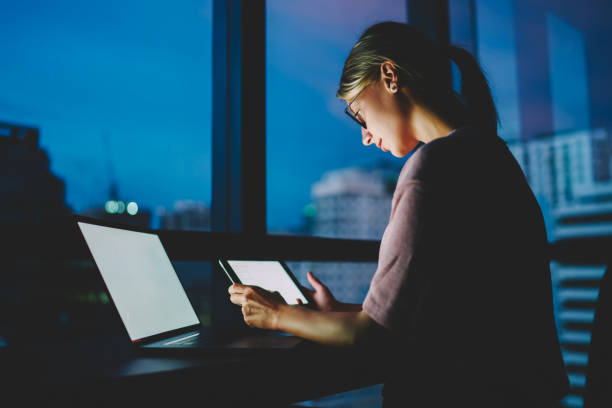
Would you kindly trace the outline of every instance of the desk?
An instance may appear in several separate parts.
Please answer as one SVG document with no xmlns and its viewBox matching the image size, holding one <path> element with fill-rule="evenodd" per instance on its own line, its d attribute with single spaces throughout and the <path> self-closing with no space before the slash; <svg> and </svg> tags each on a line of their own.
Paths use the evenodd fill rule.
<svg viewBox="0 0 612 408">
<path fill-rule="evenodd" d="M 366 353 L 356 350 L 324 347 L 307 342 L 300 348 L 253 356 L 186 356 L 158 356 L 144 355 L 134 350 L 124 338 L 110 337 L 105 338 L 64 342 L 55 344 L 0 349 L 0 365 L 3 377 L 2 386 L 3 402 L 8 392 L 12 399 L 17 398 L 19 406 L 42 406 L 117 407 L 172 406 L 187 403 L 210 407 L 245 406 L 281 406 L 383 382 L 382 359 L 373 352 Z"/>
</svg>

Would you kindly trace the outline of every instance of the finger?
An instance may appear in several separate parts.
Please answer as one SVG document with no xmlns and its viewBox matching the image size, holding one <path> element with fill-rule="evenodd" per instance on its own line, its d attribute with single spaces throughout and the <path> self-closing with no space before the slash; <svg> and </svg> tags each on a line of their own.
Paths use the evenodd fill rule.
<svg viewBox="0 0 612 408">
<path fill-rule="evenodd" d="M 236 284 L 232 284 L 228 289 L 228 291 L 230 294 L 235 293 L 244 293 L 245 289 L 246 291 L 247 286 L 240 284 L 234 283 Z"/>
<path fill-rule="evenodd" d="M 241 310 L 243 315 L 244 320 L 248 325 L 247 319 L 248 314 L 249 316 L 249 308 L 245 305 L 243 305 Z"/>
<path fill-rule="evenodd" d="M 232 303 L 237 305 L 242 306 L 246 304 L 246 299 L 244 295 L 242 294 L 234 294 L 230 296 L 230 300 Z"/>
<path fill-rule="evenodd" d="M 274 293 L 270 291 L 259 286 L 254 285 L 246 286 L 255 292 L 256 293 Z"/>
<path fill-rule="evenodd" d="M 322 288 L 324 286 L 314 275 L 311 271 L 308 271 L 307 274 L 307 278 L 309 282 L 313 287 L 313 288 L 318 289 Z"/>
</svg>

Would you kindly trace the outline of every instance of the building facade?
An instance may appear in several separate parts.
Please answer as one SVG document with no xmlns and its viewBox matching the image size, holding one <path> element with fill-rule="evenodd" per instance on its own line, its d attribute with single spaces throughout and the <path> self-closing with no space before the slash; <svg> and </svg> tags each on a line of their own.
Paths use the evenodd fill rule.
<svg viewBox="0 0 612 408">
<path fill-rule="evenodd" d="M 65 203 L 65 183 L 51 172 L 49 156 L 39 145 L 39 129 L 32 127 L 0 122 L 0 198 L 0 221 L 35 222 L 50 217 L 69 215 L 72 211 Z"/>
</svg>

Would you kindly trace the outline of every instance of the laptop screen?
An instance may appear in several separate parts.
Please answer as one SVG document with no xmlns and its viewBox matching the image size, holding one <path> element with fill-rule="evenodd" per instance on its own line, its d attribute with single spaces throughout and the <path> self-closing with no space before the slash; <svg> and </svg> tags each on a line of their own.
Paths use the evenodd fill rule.
<svg viewBox="0 0 612 408">
<path fill-rule="evenodd" d="M 145 233 L 103 226 L 81 222 L 77 222 L 116 307 L 132 341 L 139 340 L 150 336 L 200 323 L 157 234 Z"/>
</svg>

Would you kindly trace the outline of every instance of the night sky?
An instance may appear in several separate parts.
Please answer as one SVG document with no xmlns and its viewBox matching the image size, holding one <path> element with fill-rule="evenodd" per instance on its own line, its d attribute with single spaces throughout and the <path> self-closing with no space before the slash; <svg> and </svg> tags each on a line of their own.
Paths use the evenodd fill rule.
<svg viewBox="0 0 612 408">
<path fill-rule="evenodd" d="M 67 202 L 76 212 L 103 205 L 107 198 L 112 175 L 118 180 L 120 198 L 154 211 L 159 205 L 170 209 L 176 200 L 211 201 L 211 96 L 212 2 L 208 0 L 185 0 L 175 3 L 139 0 L 42 1 L 26 0 L 3 3 L 0 50 L 0 121 L 39 127 L 42 147 L 50 154 L 52 171 L 66 182 Z M 268 225 L 271 232 L 298 226 L 303 207 L 310 203 L 310 187 L 328 170 L 369 163 L 383 159 L 400 164 L 404 161 L 361 143 L 360 128 L 343 114 L 344 103 L 334 97 L 344 61 L 356 39 L 370 25 L 383 20 L 407 21 L 405 0 L 310 1 L 304 2 L 269 0 L 267 4 L 267 141 Z M 546 22 L 546 17 L 526 19 L 524 2 L 478 0 L 477 24 L 480 38 L 477 49 L 489 77 L 506 132 L 509 138 L 548 126 L 553 119 L 542 122 L 542 112 L 551 117 L 550 108 L 540 104 L 552 91 L 526 70 L 524 59 L 517 63 L 515 54 L 529 55 L 521 36 Z M 586 32 L 589 73 L 605 86 L 611 81 L 599 62 L 610 56 L 605 45 L 590 41 L 588 35 L 602 34 L 602 17 L 592 19 L 592 29 L 585 25 L 590 15 L 582 10 L 577 16 L 576 28 Z M 508 32 L 498 21 L 501 15 L 511 25 L 512 18 L 534 23 Z M 611 107 L 594 102 L 592 107 L 599 116 L 585 121 L 599 123 Z M 589 82 L 589 92 L 609 102 L 610 96 Z M 556 6 L 562 26 L 572 6 Z M 548 75 L 547 59 L 537 61 L 544 75 Z M 555 83 L 563 83 L 563 70 L 559 67 Z M 548 34 L 537 30 L 540 46 Z M 539 10 L 548 7 L 543 0 L 532 7 Z M 536 94 L 534 90 L 543 90 L 546 95 Z"/>
<path fill-rule="evenodd" d="M 182 1 L 180 7 L 170 7 L 168 2 L 134 1 L 38 1 L 26 0 L 3 5 L 3 21 L 0 32 L 5 41 L 0 44 L 0 52 L 3 58 L 1 81 L 0 120 L 40 127 L 41 145 L 50 155 L 52 171 L 66 181 L 67 202 L 77 212 L 90 207 L 100 207 L 108 197 L 111 174 L 118 180 L 120 197 L 127 201 L 136 201 L 141 208 L 155 209 L 159 205 L 171 207 L 175 200 L 189 199 L 211 203 L 211 2 L 202 0 Z M 108 156 L 113 168 L 108 168 Z"/>
<path fill-rule="evenodd" d="M 372 145 L 366 147 L 362 145 L 360 127 L 344 114 L 345 103 L 335 96 L 344 62 L 354 43 L 369 25 L 386 20 L 407 21 L 406 1 L 389 0 L 373 2 L 368 0 L 346 2 L 322 0 L 303 2 L 268 0 L 267 25 L 267 142 L 268 226 L 271 231 L 290 227 L 300 222 L 301 211 L 310 201 L 310 186 L 322 177 L 325 171 L 348 166 L 366 164 L 382 159 L 402 163 L 390 153 L 384 153 Z"/>
<path fill-rule="evenodd" d="M 0 35 L 7 40 L 0 44 L 3 61 L 1 72 L 0 121 L 40 127 L 41 145 L 50 155 L 52 171 L 66 182 L 68 204 L 76 211 L 101 206 L 107 198 L 112 175 L 118 180 L 120 199 L 137 202 L 141 208 L 171 207 L 176 200 L 211 201 L 211 50 L 212 6 L 209 0 L 182 1 L 171 7 L 166 2 L 136 1 L 39 1 L 27 0 L 3 5 L 3 23 L 0 27 Z M 310 202 L 310 187 L 326 170 L 393 157 L 362 145 L 359 128 L 343 115 L 343 104 L 334 97 L 345 57 L 361 32 L 371 23 L 389 19 L 406 21 L 406 7 L 403 1 L 372 2 L 364 0 L 347 3 L 320 1 L 307 2 L 269 1 L 267 25 L 268 51 L 267 97 L 269 226 L 272 231 L 300 224 L 302 208 Z"/>
</svg>

